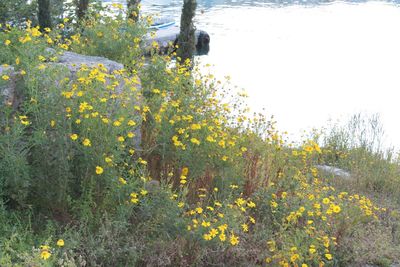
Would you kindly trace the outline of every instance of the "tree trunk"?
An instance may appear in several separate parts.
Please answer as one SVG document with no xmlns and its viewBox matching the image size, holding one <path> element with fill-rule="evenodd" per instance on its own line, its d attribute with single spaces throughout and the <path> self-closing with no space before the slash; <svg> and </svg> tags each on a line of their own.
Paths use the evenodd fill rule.
<svg viewBox="0 0 400 267">
<path fill-rule="evenodd" d="M 193 59 L 196 47 L 195 44 L 195 29 L 193 21 L 195 14 L 197 4 L 195 0 L 184 0 L 183 8 L 182 11 L 180 29 L 180 33 L 178 39 L 178 43 L 179 47 L 177 51 L 178 57 L 181 57 L 181 62 L 185 62 L 188 59 L 192 60 Z"/>
<path fill-rule="evenodd" d="M 84 15 L 86 15 L 89 3 L 90 0 L 78 0 L 77 2 L 76 13 L 79 20 L 80 20 L 86 16 Z"/>
<path fill-rule="evenodd" d="M 39 24 L 41 29 L 47 28 L 51 28 L 52 27 L 51 16 L 50 4 L 50 0 L 38 0 L 38 18 Z"/>
<path fill-rule="evenodd" d="M 132 19 L 133 21 L 137 22 L 139 17 L 139 10 L 140 0 L 127 0 L 128 18 L 128 19 Z"/>
</svg>

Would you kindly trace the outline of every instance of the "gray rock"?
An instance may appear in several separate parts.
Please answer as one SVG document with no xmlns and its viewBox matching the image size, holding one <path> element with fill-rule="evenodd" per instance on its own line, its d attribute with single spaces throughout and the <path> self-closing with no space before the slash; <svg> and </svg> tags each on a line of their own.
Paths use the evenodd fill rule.
<svg viewBox="0 0 400 267">
<path fill-rule="evenodd" d="M 66 51 L 61 55 L 58 58 L 57 64 L 65 66 L 73 73 L 75 73 L 79 70 L 82 65 L 85 65 L 89 67 L 95 67 L 101 64 L 105 66 L 109 73 L 111 73 L 116 70 L 120 70 L 124 68 L 123 65 L 117 62 L 107 59 L 103 57 L 92 56 L 88 56 L 75 53 Z"/>
<path fill-rule="evenodd" d="M 83 55 L 71 52 L 65 52 L 61 55 L 58 55 L 58 60 L 55 62 L 51 62 L 45 63 L 50 66 L 63 68 L 61 70 L 66 72 L 64 77 L 68 77 L 72 80 L 76 79 L 79 69 L 84 65 L 90 68 L 92 67 L 96 67 L 100 64 L 104 66 L 109 74 L 113 73 L 114 71 L 121 70 L 125 67 L 121 64 L 103 57 L 91 56 Z M 8 67 L 0 66 L 0 77 L 6 74 L 11 77 L 4 85 L 0 85 L 0 105 L 12 105 L 16 110 L 21 102 L 22 96 L 18 96 L 18 82 L 22 76 L 15 72 L 13 67 Z M 116 75 L 119 84 L 115 89 L 115 93 L 121 93 L 125 88 L 124 77 Z M 141 140 L 141 136 L 140 125 L 138 125 L 135 134 L 134 142 L 136 147 L 139 148 Z M 56 54 L 55 50 L 49 48 L 47 51 L 50 54 Z M 140 91 L 140 82 L 137 86 L 138 91 Z M 138 98 L 138 102 L 142 101 Z"/>
<path fill-rule="evenodd" d="M 319 170 L 331 174 L 335 176 L 341 177 L 345 179 L 349 179 L 351 178 L 351 174 L 348 172 L 344 170 L 339 168 L 326 165 L 316 165 L 315 167 Z"/>
<path fill-rule="evenodd" d="M 2 85 L 0 85 L 0 104 L 3 105 L 10 105 L 8 106 L 14 105 L 15 101 L 15 97 L 16 79 L 15 75 L 14 68 L 10 66 L 4 67 L 5 66 L 0 66 L 0 77 L 4 75 L 6 75 L 10 77 L 11 78 L 7 81 L 1 80 Z"/>
<path fill-rule="evenodd" d="M 124 69 L 123 64 L 113 61 L 103 57 L 83 55 L 71 52 L 65 51 L 62 55 L 58 56 L 58 60 L 54 63 L 50 63 L 62 67 L 66 67 L 69 71 L 71 80 L 76 79 L 78 72 L 82 65 L 86 66 L 90 68 L 97 67 L 102 64 L 109 74 L 110 74 L 116 71 Z M 140 148 L 141 138 L 141 134 L 140 125 L 137 125 L 135 132 L 134 142 L 136 148 Z M 124 90 L 125 86 L 125 82 L 122 76 L 114 75 L 117 77 L 119 84 L 115 89 L 115 93 L 120 93 Z M 138 91 L 140 91 L 140 82 L 137 86 Z M 141 102 L 140 98 L 138 101 Z"/>
</svg>

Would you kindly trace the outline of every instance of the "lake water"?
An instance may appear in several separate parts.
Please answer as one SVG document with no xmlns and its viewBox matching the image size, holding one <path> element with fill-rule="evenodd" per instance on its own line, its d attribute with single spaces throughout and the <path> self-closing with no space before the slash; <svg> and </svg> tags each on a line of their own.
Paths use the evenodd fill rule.
<svg viewBox="0 0 400 267">
<path fill-rule="evenodd" d="M 368 114 L 379 113 L 386 132 L 386 144 L 392 144 L 400 149 L 400 100 L 399 96 L 400 86 L 400 8 L 396 2 L 367 2 L 363 1 L 341 2 L 307 1 L 286 2 L 278 1 L 246 1 L 224 0 L 208 1 L 204 0 L 199 2 L 196 23 L 198 29 L 206 30 L 211 36 L 209 55 L 200 57 L 201 64 L 212 64 L 215 75 L 221 79 L 226 75 L 231 75 L 232 84 L 245 89 L 249 95 L 248 101 L 253 110 L 259 111 L 265 108 L 266 114 L 275 116 L 280 130 L 286 130 L 294 136 L 299 136 L 299 132 L 326 125 L 328 120 L 343 120 L 352 114 L 360 112 Z M 158 12 L 166 16 L 171 16 L 179 23 L 180 12 L 183 1 L 154 0 L 150 1 L 143 0 L 143 12 Z"/>
</svg>

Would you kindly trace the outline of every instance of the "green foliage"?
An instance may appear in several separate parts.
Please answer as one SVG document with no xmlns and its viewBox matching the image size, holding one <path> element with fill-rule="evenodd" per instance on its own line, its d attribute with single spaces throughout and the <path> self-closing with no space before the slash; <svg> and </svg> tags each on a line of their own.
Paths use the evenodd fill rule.
<svg viewBox="0 0 400 267">
<path fill-rule="evenodd" d="M 100 56 L 123 63 L 127 68 L 134 69 L 141 66 L 142 62 L 141 55 L 142 51 L 140 47 L 142 37 L 146 32 L 145 26 L 141 23 L 126 19 L 125 14 L 122 9 L 118 9 L 118 13 L 113 16 L 100 16 L 97 14 L 93 16 L 89 16 L 80 22 L 80 26 L 83 30 L 75 35 L 72 36 L 73 43 L 70 49 L 75 52 L 89 55 Z M 102 10 L 100 12 L 112 12 L 108 9 Z"/>
<path fill-rule="evenodd" d="M 15 25 L 19 25 L 23 23 L 27 20 L 36 21 L 37 1 L 17 0 L 10 1 L 8 0 L 0 0 L 0 22 L 3 26 L 7 23 Z"/>
<path fill-rule="evenodd" d="M 3 155 L 0 164 L 0 194 L 3 199 L 14 202 L 13 204 L 24 204 L 29 191 L 27 190 L 31 184 L 30 175 L 30 168 L 28 160 L 28 145 L 24 139 L 22 127 L 10 127 L 8 122 L 3 132 L 0 137 L 0 154 Z"/>
<path fill-rule="evenodd" d="M 399 176 L 398 161 L 392 148 L 388 148 L 384 146 L 384 135 L 383 128 L 377 115 L 369 116 L 358 114 L 352 117 L 345 125 L 335 125 L 326 133 L 321 136 L 321 140 L 324 147 L 325 153 L 321 160 L 327 164 L 343 168 L 349 171 L 352 175 L 352 187 L 358 190 L 377 192 L 375 193 L 389 194 L 399 201 L 398 197 L 399 193 L 397 185 L 399 182 Z"/>
<path fill-rule="evenodd" d="M 194 266 L 224 265 L 231 266 L 258 266 L 268 263 L 273 266 L 331 266 L 372 263 L 384 265 L 399 259 L 397 254 L 400 221 L 393 193 L 387 200 L 389 207 L 383 208 L 355 190 L 371 194 L 391 191 L 396 181 L 398 165 L 388 153 L 382 153 L 374 131 L 380 131 L 375 119 L 371 132 L 363 129 L 364 121 L 357 117 L 352 122 L 350 130 L 336 128 L 325 138 L 321 149 L 315 137 L 294 148 L 276 128 L 274 121 L 258 113 L 252 117 L 243 101 L 244 93 L 232 94 L 229 83 L 224 84 L 209 74 L 201 74 L 192 62 L 178 63 L 171 57 L 151 53 L 147 59 L 142 58 L 145 27 L 126 18 L 121 9 L 115 17 L 89 16 L 78 25 L 67 23 L 59 24 L 54 31 L 41 32 L 28 23 L 22 28 L 10 27 L 0 33 L 0 63 L 13 65 L 14 69 L 1 78 L 1 88 L 8 85 L 10 78 L 18 80 L 19 105 L 0 104 L 0 266 Z M 104 56 L 123 63 L 125 69 L 109 70 L 100 64 L 95 66 L 63 66 L 57 63 L 59 54 L 68 49 L 88 55 Z M 327 163 L 350 170 L 360 186 L 351 188 L 318 172 L 315 162 Z M 381 255 L 372 255 L 376 249 Z"/>
</svg>

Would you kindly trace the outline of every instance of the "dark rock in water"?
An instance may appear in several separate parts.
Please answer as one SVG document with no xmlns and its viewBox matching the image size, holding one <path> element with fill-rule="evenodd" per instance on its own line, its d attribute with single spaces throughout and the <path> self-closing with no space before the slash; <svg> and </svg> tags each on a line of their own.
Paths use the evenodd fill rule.
<svg viewBox="0 0 400 267">
<path fill-rule="evenodd" d="M 161 53 L 167 53 L 171 51 L 175 50 L 175 46 L 177 43 L 178 37 L 180 32 L 180 28 L 175 25 L 173 26 L 156 30 L 153 35 L 148 34 L 147 39 L 145 46 L 150 48 L 153 42 L 157 42 Z M 210 41 L 210 37 L 208 33 L 204 31 L 200 30 L 196 30 L 195 34 L 196 38 L 196 55 L 204 55 L 208 54 L 210 47 L 209 48 Z"/>
<path fill-rule="evenodd" d="M 209 47 L 210 41 L 210 37 L 208 33 L 204 31 L 198 30 L 200 31 L 196 31 L 196 51 L 197 55 L 207 55 L 210 49 L 210 45 Z"/>
</svg>

